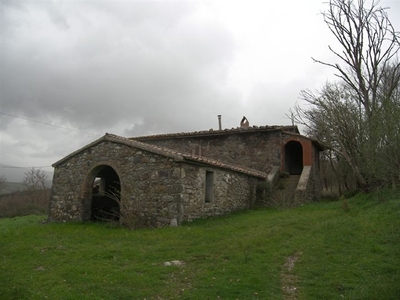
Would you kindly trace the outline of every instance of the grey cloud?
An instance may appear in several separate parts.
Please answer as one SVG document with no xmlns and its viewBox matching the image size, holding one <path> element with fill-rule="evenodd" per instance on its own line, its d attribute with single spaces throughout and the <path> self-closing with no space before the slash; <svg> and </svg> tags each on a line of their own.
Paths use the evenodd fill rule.
<svg viewBox="0 0 400 300">
<path fill-rule="evenodd" d="M 180 2 L 176 2 L 171 6 L 166 6 L 160 2 L 152 2 L 148 5 L 140 5 L 136 2 L 123 5 L 118 5 L 85 7 L 90 11 L 87 24 L 82 22 L 83 14 L 78 12 L 78 7 L 69 7 L 69 20 L 61 14 L 61 6 L 51 5 L 47 10 L 52 23 L 57 23 L 54 29 L 58 36 L 53 41 L 46 35 L 46 28 L 38 28 L 38 33 L 27 41 L 17 36 L 9 37 L 5 43 L 4 65 L 5 71 L 3 92 L 4 110 L 17 114 L 21 111 L 28 117 L 38 117 L 44 114 L 70 122 L 74 126 L 82 125 L 89 130 L 95 129 L 104 130 L 116 123 L 126 121 L 129 128 L 131 122 L 141 117 L 146 122 L 153 122 L 145 128 L 163 129 L 169 127 L 178 131 L 179 123 L 170 112 L 181 112 L 188 115 L 198 114 L 201 107 L 215 105 L 215 100 L 228 101 L 217 88 L 225 82 L 229 62 L 234 56 L 234 42 L 228 31 L 220 24 L 207 21 L 203 23 L 193 22 L 188 14 L 192 8 Z M 28 16 L 37 14 L 34 7 L 30 7 L 31 11 L 25 12 Z M 68 47 L 68 51 L 62 51 L 58 42 Z M 76 8 L 78 17 L 74 20 L 71 14 Z M 137 123 L 135 133 L 141 127 Z M 91 18 L 91 13 L 97 16 Z M 103 19 L 97 19 L 100 14 Z"/>
<path fill-rule="evenodd" d="M 60 30 L 65 30 L 69 29 L 69 25 L 67 21 L 67 19 L 64 13 L 63 12 L 63 8 L 61 3 L 52 1 L 54 2 L 49 2 L 46 8 L 49 17 L 55 26 L 56 25 Z"/>
<path fill-rule="evenodd" d="M 252 125 L 290 124 L 284 115 L 297 102 L 300 89 L 320 87 L 332 73 L 328 68 L 312 64 L 311 55 L 326 61 L 334 61 L 326 47 L 331 41 L 328 30 L 322 31 L 324 21 L 316 14 L 326 5 L 317 0 L 301 4 L 295 0 L 288 1 L 285 16 L 276 15 L 276 11 L 282 10 L 282 4 L 276 1 L 244 3 L 240 2 L 225 3 L 218 1 L 141 1 L 131 0 L 117 1 L 107 0 L 95 1 L 45 0 L 0 0 L 1 9 L 0 24 L 0 103 L 2 112 L 78 130 L 71 130 L 0 115 L 0 163 L 27 166 L 48 165 L 108 132 L 128 136 L 214 129 L 218 128 L 217 114 L 222 114 L 222 128 L 237 127 L 244 114 Z M 388 13 L 395 16 L 400 7 L 397 0 L 384 0 L 394 9 Z M 393 18 L 395 28 L 399 20 Z"/>
<path fill-rule="evenodd" d="M 0 3 L 1 6 L 8 7 L 16 9 L 24 9 L 25 5 L 24 6 L 25 1 L 23 0 L 1 0 Z"/>
</svg>

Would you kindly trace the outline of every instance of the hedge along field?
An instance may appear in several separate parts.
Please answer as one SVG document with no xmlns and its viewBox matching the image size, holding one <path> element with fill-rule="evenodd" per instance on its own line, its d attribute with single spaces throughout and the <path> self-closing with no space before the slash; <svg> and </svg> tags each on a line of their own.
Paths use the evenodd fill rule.
<svg viewBox="0 0 400 300">
<path fill-rule="evenodd" d="M 23 216 L 33 214 L 44 214 L 48 211 L 50 196 L 50 189 L 44 189 L 46 190 L 24 191 L 16 191 L 11 193 L 5 194 L 0 194 L 0 218 L 7 218 L 19 216 Z"/>
<path fill-rule="evenodd" d="M 398 193 L 387 191 L 368 195 L 361 194 L 347 200 L 315 203 L 284 211 L 265 209 L 241 212 L 223 217 L 197 221 L 174 228 L 129 230 L 100 223 L 44 223 L 45 216 L 34 216 L 0 219 L 0 299 L 248 299 L 400 299 L 400 198 Z"/>
</svg>

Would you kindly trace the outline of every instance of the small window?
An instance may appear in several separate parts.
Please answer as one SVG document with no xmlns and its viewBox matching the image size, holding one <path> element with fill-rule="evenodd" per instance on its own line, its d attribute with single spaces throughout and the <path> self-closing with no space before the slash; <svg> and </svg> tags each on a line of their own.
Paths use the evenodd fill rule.
<svg viewBox="0 0 400 300">
<path fill-rule="evenodd" d="M 204 156 L 204 149 L 200 146 L 195 146 L 192 150 L 191 154 L 193 155 L 200 156 Z"/>
<path fill-rule="evenodd" d="M 205 202 L 208 203 L 213 201 L 214 191 L 214 172 L 208 171 L 206 171 L 205 186 Z"/>
</svg>

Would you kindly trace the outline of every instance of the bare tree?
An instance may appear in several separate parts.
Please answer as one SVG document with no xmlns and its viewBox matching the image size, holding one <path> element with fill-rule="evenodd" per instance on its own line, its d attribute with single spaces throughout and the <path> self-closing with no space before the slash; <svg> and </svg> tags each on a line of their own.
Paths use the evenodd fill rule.
<svg viewBox="0 0 400 300">
<path fill-rule="evenodd" d="M 310 109 L 302 109 L 298 104 L 295 108 L 295 111 L 291 111 L 292 119 L 294 115 L 295 122 L 303 125 L 306 129 L 306 133 L 322 142 L 330 151 L 333 151 L 345 159 L 353 171 L 356 178 L 360 186 L 367 186 L 367 181 L 360 167 L 360 150 L 359 145 L 364 141 L 363 128 L 364 121 L 360 116 L 358 106 L 352 101 L 352 97 L 345 85 L 336 83 L 327 83 L 322 90 L 317 92 L 301 91 L 301 99 L 310 105 Z"/>
<path fill-rule="evenodd" d="M 23 183 L 26 187 L 28 191 L 45 190 L 46 188 L 46 184 L 47 176 L 43 170 L 39 169 L 31 168 L 30 170 L 25 173 L 25 176 L 23 180 Z"/>
<path fill-rule="evenodd" d="M 386 94 L 389 98 L 399 82 L 398 72 L 400 67 L 399 62 L 391 68 L 388 67 L 400 49 L 399 34 L 395 30 L 387 15 L 387 8 L 383 8 L 379 6 L 379 0 L 373 0 L 369 8 L 366 7 L 366 0 L 360 0 L 356 1 L 350 0 L 329 0 L 329 10 L 322 13 L 326 24 L 342 48 L 340 51 L 336 50 L 329 46 L 330 51 L 339 59 L 340 63 L 333 63 L 323 62 L 313 58 L 314 61 L 331 67 L 337 71 L 336 75 L 351 89 L 355 96 L 356 101 L 362 106 L 368 119 L 371 118 L 374 111 L 380 107 L 382 97 L 380 97 L 379 90 L 383 78 L 387 77 L 392 79 L 386 88 Z"/>
<path fill-rule="evenodd" d="M 400 151 L 399 144 L 400 131 L 396 121 L 393 121 L 393 112 L 399 113 L 400 102 L 399 93 L 400 71 L 400 63 L 396 60 L 396 56 L 400 49 L 399 36 L 388 18 L 387 9 L 379 6 L 379 1 L 373 0 L 368 8 L 365 0 L 328 0 L 329 9 L 322 13 L 326 24 L 339 44 L 341 49 L 337 50 L 329 46 L 330 51 L 338 58 L 338 62 L 325 62 L 312 58 L 315 62 L 328 66 L 334 69 L 339 80 L 335 83 L 328 83 L 320 90 L 315 92 L 307 90 L 302 91 L 300 98 L 310 105 L 305 110 L 297 105 L 295 111 L 291 111 L 289 117 L 307 126 L 309 134 L 325 143 L 329 149 L 343 158 L 351 168 L 360 188 L 366 188 L 379 182 L 385 182 L 390 168 L 390 177 L 400 179 L 399 174 L 400 166 L 394 172 L 389 162 L 394 157 L 388 154 Z M 396 155 L 396 165 L 398 160 Z"/>
</svg>

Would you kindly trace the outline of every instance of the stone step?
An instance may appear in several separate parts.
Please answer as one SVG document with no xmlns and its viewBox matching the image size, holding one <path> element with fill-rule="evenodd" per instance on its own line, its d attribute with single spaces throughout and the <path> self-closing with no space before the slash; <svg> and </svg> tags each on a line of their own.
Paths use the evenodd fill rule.
<svg viewBox="0 0 400 300">
<path fill-rule="evenodd" d="M 287 178 L 284 178 L 283 180 L 285 189 L 290 190 L 295 190 L 299 181 L 300 177 L 300 175 L 291 175 Z"/>
<path fill-rule="evenodd" d="M 290 175 L 289 177 L 285 178 L 280 178 L 275 188 L 271 198 L 272 204 L 279 207 L 285 206 L 290 206 L 294 199 L 295 191 L 297 187 L 300 177 L 300 175 Z"/>
</svg>

